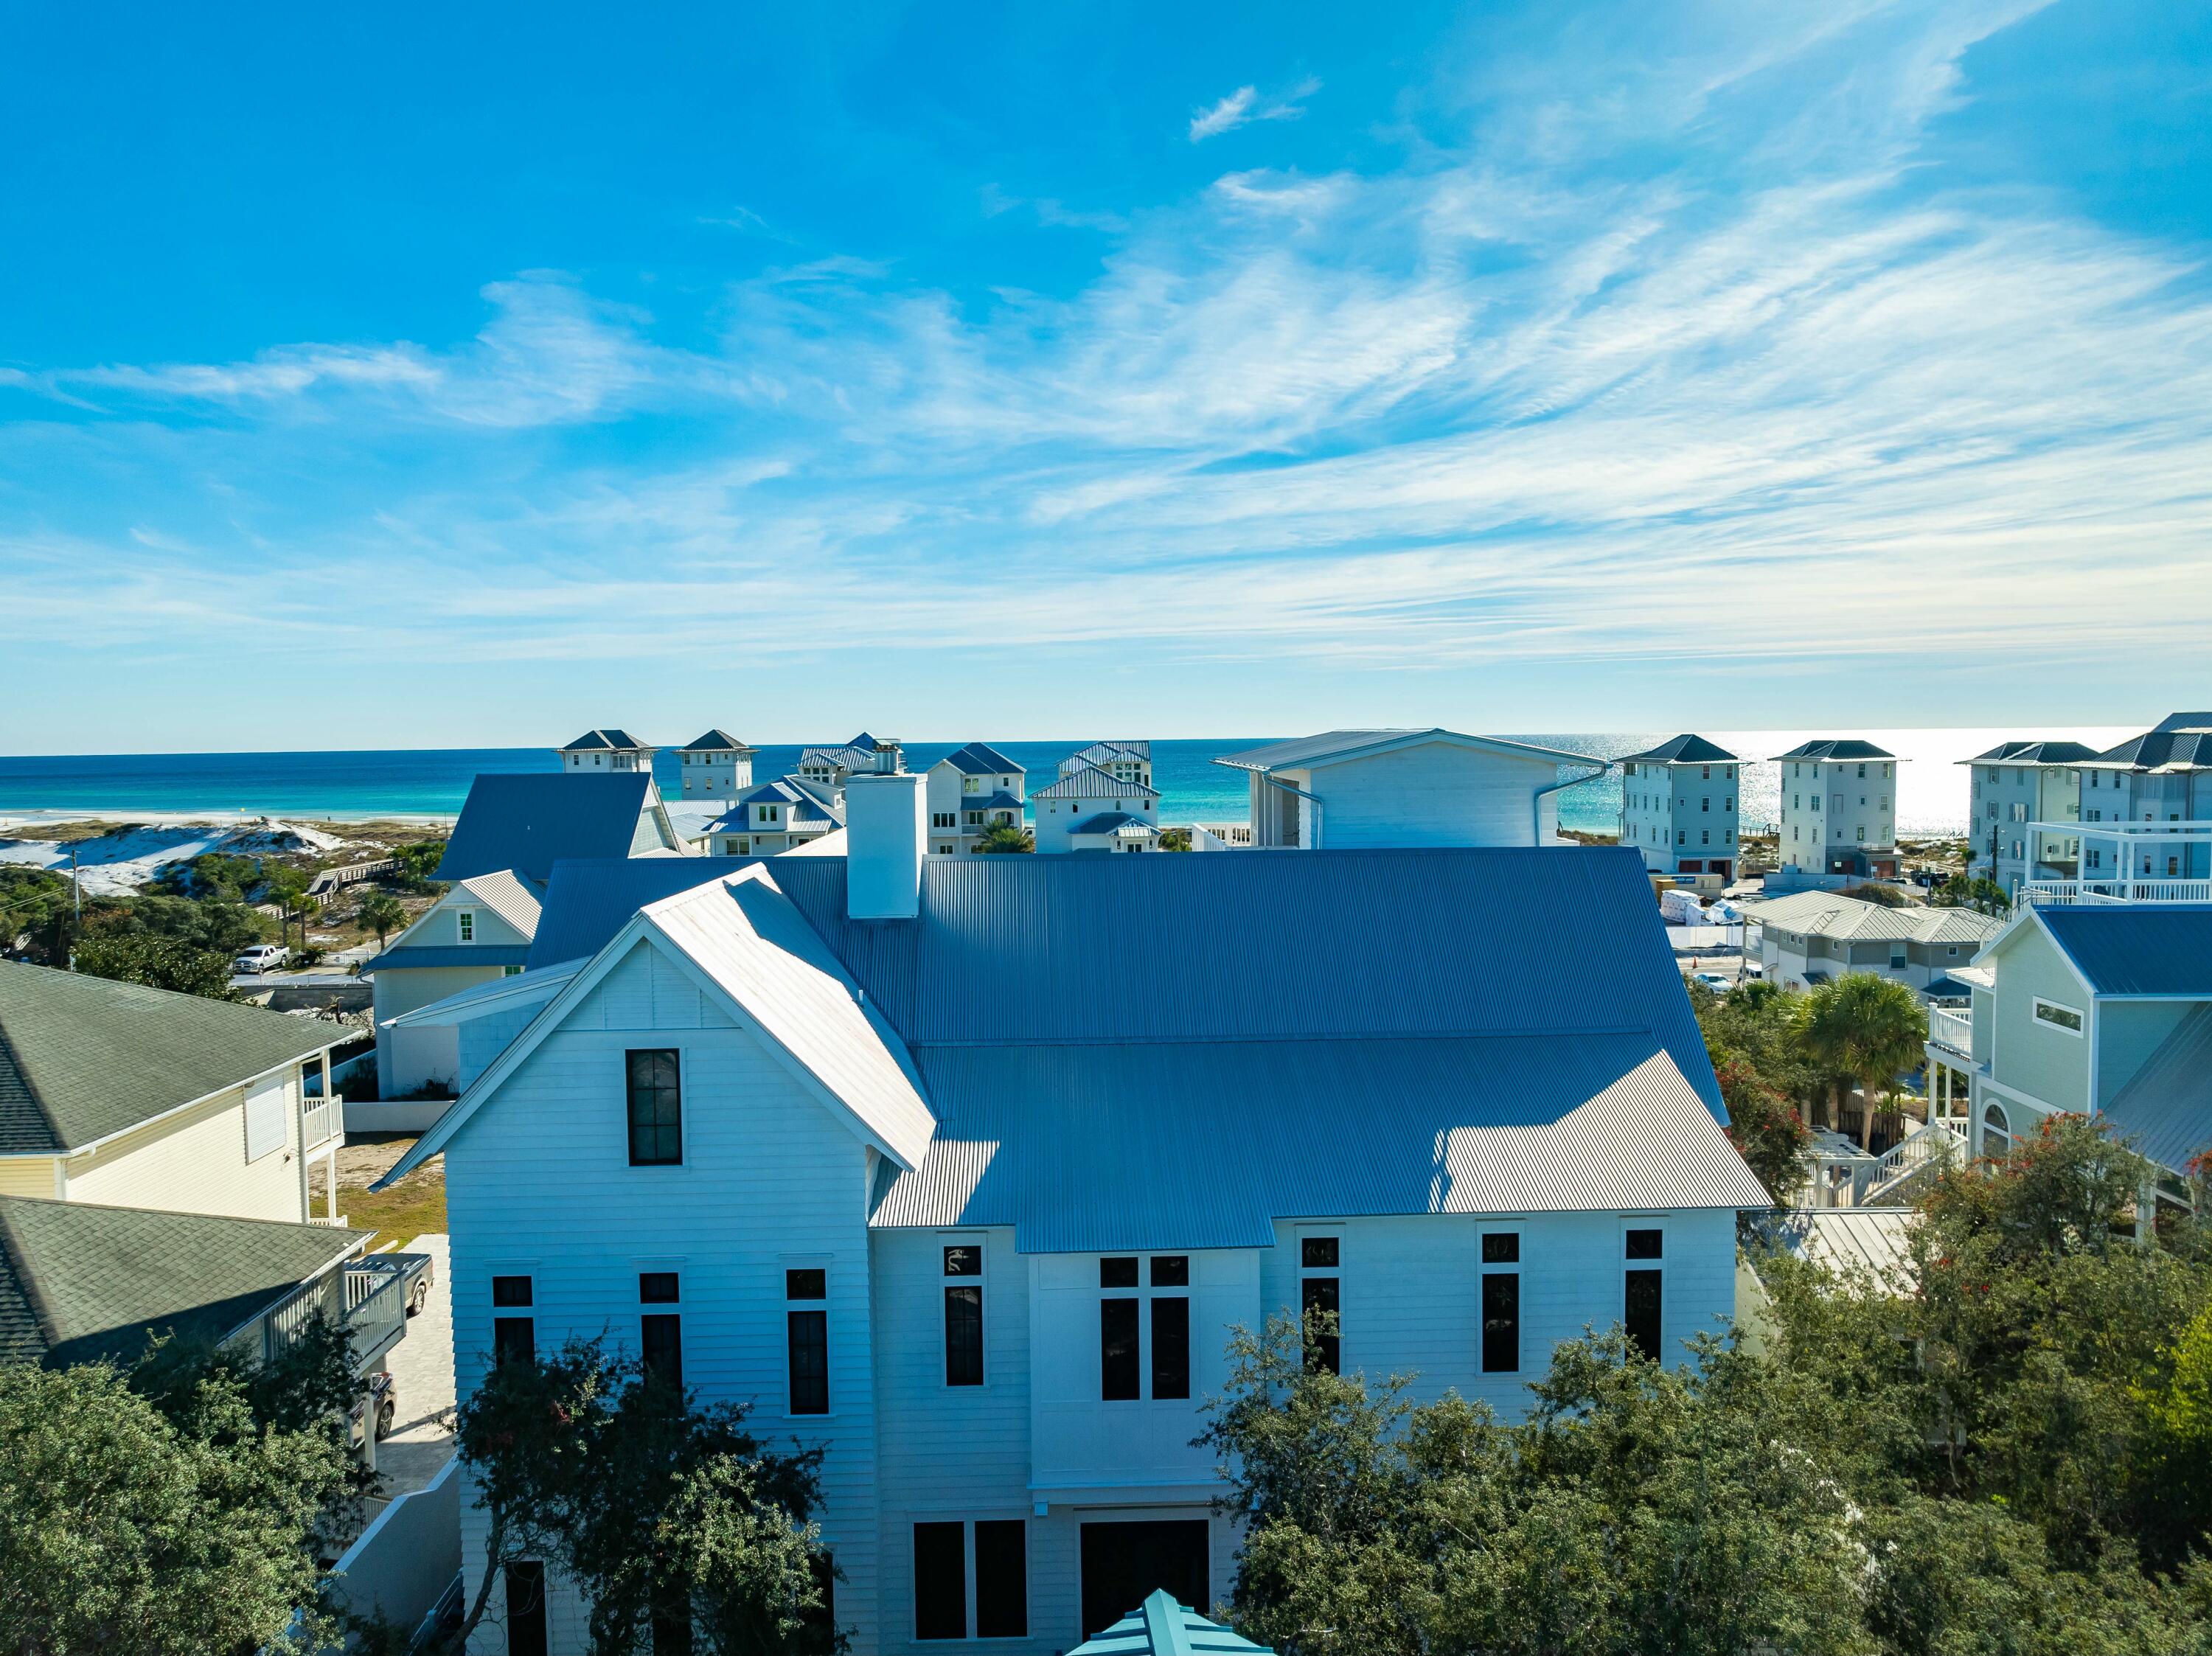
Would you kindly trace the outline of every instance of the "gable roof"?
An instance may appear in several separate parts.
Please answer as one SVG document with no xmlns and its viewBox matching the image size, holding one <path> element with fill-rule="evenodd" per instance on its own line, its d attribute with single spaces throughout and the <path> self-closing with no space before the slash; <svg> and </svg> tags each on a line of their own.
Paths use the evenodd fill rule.
<svg viewBox="0 0 2212 1656">
<path fill-rule="evenodd" d="M 842 767 L 849 771 L 872 765 L 878 739 L 863 731 L 843 745 L 808 746 L 801 750 L 800 765 L 823 764 Z"/>
<path fill-rule="evenodd" d="M 1557 764 L 1574 764 L 1605 767 L 1608 761 L 1590 755 L 1493 737 L 1475 736 L 1432 727 L 1425 729 L 1390 728 L 1340 730 L 1279 742 L 1215 757 L 1213 763 L 1264 773 L 1279 769 L 1303 769 L 1376 752 L 1432 743 L 1492 750 L 1511 756 Z"/>
<path fill-rule="evenodd" d="M 1272 1653 L 1176 1602 L 1164 1588 L 1154 1592 L 1132 1612 L 1070 1652 L 1068 1656 L 1272 1656 Z"/>
<path fill-rule="evenodd" d="M 648 745 L 638 741 L 623 730 L 607 728 L 594 728 L 562 747 L 561 752 L 623 749 L 643 749 Z"/>
<path fill-rule="evenodd" d="M 793 773 L 769 779 L 742 795 L 734 805 L 709 826 L 717 832 L 738 832 L 751 826 L 744 816 L 746 808 L 763 804 L 777 804 L 789 808 L 788 822 L 814 822 L 842 824 L 845 811 L 836 793 L 821 784 Z"/>
<path fill-rule="evenodd" d="M 1149 739 L 1109 739 L 1092 743 L 1079 749 L 1060 763 L 1063 771 L 1078 761 L 1104 766 L 1121 759 L 1147 764 L 1151 761 L 1151 744 Z"/>
<path fill-rule="evenodd" d="M 542 883 L 556 861 L 562 858 L 630 855 L 661 843 L 653 822 L 658 797 L 648 773 L 635 771 L 602 774 L 544 773 L 480 774 L 475 778 L 434 877 L 454 882 L 508 870 Z"/>
<path fill-rule="evenodd" d="M 720 879 L 762 863 L 761 857 L 707 857 L 680 859 L 566 858 L 556 864 L 547 887 L 540 922 L 527 959 L 528 974 L 551 966 L 597 955 L 640 909 L 710 880 Z"/>
<path fill-rule="evenodd" d="M 1031 799 L 1089 798 L 1111 797 L 1121 798 L 1158 798 L 1158 790 L 1143 782 L 1116 778 L 1097 765 L 1085 761 L 1063 767 L 1053 783 L 1030 792 Z"/>
<path fill-rule="evenodd" d="M 951 766 L 962 774 L 1024 774 L 1024 767 L 986 743 L 969 742 L 937 762 Z"/>
<path fill-rule="evenodd" d="M 848 920 L 845 858 L 785 859 L 646 907 L 605 935 L 595 968 L 653 929 L 742 1010 L 786 999 L 800 1033 L 780 1033 L 765 1010 L 740 1010 L 799 1054 L 817 1039 L 839 1050 L 798 1061 L 891 1143 L 917 1126 L 890 1071 L 919 1079 L 913 1100 L 936 1119 L 917 1156 L 880 1176 L 872 1223 L 1017 1225 L 1024 1251 L 1123 1247 L 1139 1221 L 1152 1247 L 1258 1246 L 1282 1216 L 1620 1206 L 1760 1207 L 1766 1198 L 1726 1138 L 1718 1089 L 1633 847 L 1255 851 L 1238 857 L 926 858 L 915 921 Z M 1498 889 L 1514 889 L 1547 917 L 1547 926 L 1508 948 L 1469 937 L 1462 919 Z M 590 876 L 563 864 L 549 892 L 541 948 L 568 927 L 563 885 Z M 496 1080 L 495 1068 L 409 1156 L 428 1156 Z M 858 1080 L 834 1069 L 862 1040 L 857 1013 L 880 1046 Z M 580 990 L 572 984 L 532 1028 L 554 1027 Z M 619 907 L 595 895 L 577 910 Z"/>
<path fill-rule="evenodd" d="M 2212 1148 L 2212 1004 L 2191 1008 L 2141 1068 L 2106 1105 L 2103 1112 L 2124 1137 L 2131 1138 L 2137 1151 L 2169 1169 L 2184 1173 L 2193 1157 Z"/>
<path fill-rule="evenodd" d="M 2020 765 L 2041 764 L 2075 765 L 2096 758 L 2096 751 L 2082 743 L 2070 741 L 2015 740 L 2002 742 L 1970 760 L 1956 761 L 1961 763 L 1998 761 Z"/>
<path fill-rule="evenodd" d="M 741 755 L 750 755 L 754 750 L 745 743 L 718 727 L 708 730 L 684 746 L 679 751 L 687 753 L 705 750 L 728 750 Z"/>
<path fill-rule="evenodd" d="M 2162 904 L 2134 903 L 2035 907 L 2031 912 L 2095 993 L 2110 996 L 2212 997 L 2212 903 Z"/>
<path fill-rule="evenodd" d="M 345 1040 L 355 1033 L 343 1026 L 198 997 L 21 963 L 0 962 L 0 1154 L 56 1154 L 81 1149 Z"/>
<path fill-rule="evenodd" d="M 1146 836 L 1156 834 L 1158 830 L 1151 822 L 1125 812 L 1109 811 L 1095 815 L 1068 828 L 1069 834 L 1088 835 L 1114 834 L 1132 830 Z"/>
<path fill-rule="evenodd" d="M 0 1360 L 70 1364 L 111 1358 L 127 1362 L 141 1355 L 150 1335 L 165 1330 L 186 1341 L 220 1340 L 278 1303 L 301 1285 L 364 1248 L 374 1233 L 325 1226 L 171 1212 L 19 1197 L 0 1197 Z"/>
<path fill-rule="evenodd" d="M 1893 755 L 1863 739 L 1813 739 L 1775 757 L 1775 761 L 1785 760 L 1842 761 L 1875 759 L 1894 759 Z"/>
<path fill-rule="evenodd" d="M 1770 900 L 1751 899 L 1741 904 L 1747 914 L 1763 925 L 1805 935 L 1861 941 L 1913 941 L 1926 943 L 1959 943 L 1979 948 L 2002 931 L 2004 922 L 1964 907 L 1891 907 L 1827 891 L 1809 890 Z"/>
<path fill-rule="evenodd" d="M 1734 762 L 1738 757 L 1702 737 L 1692 734 L 1681 734 L 1644 751 L 1623 756 L 1617 762 Z"/>
</svg>

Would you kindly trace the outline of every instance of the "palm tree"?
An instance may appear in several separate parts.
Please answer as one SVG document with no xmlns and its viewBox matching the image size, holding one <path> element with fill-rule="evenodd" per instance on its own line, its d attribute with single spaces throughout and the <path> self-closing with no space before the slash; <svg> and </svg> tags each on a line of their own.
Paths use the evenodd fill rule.
<svg viewBox="0 0 2212 1656">
<path fill-rule="evenodd" d="M 390 931 L 405 920 L 405 912 L 402 905 L 391 894 L 374 890 L 362 900 L 356 913 L 359 923 L 374 931 L 381 949 Z"/>
<path fill-rule="evenodd" d="M 1796 1034 L 1807 1059 L 1833 1074 L 1857 1083 L 1867 1101 L 1862 1122 L 1862 1148 L 1869 1148 L 1877 1089 L 1887 1089 L 1896 1077 L 1920 1059 L 1929 1034 L 1926 1011 L 1905 984 L 1872 974 L 1847 973 L 1812 990 L 1796 1009 Z"/>
<path fill-rule="evenodd" d="M 976 851 L 985 854 L 1010 853 L 1032 853 L 1035 850 L 1034 838 L 1027 828 L 1018 824 L 994 823 L 986 828 L 977 841 Z"/>
</svg>

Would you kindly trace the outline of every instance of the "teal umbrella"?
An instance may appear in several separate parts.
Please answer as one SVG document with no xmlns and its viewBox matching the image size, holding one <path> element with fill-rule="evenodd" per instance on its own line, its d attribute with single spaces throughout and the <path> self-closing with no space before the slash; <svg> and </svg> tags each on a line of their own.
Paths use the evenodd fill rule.
<svg viewBox="0 0 2212 1656">
<path fill-rule="evenodd" d="M 1071 1652 L 1068 1656 L 1224 1656 L 1233 1653 L 1246 1656 L 1272 1656 L 1272 1653 L 1177 1603 L 1165 1590 L 1155 1591 L 1138 1610 Z"/>
</svg>

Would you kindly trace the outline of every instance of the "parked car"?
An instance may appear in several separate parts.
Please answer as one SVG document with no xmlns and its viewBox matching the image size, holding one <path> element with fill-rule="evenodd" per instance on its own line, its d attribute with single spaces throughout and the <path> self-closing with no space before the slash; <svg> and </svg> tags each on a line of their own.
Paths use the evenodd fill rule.
<svg viewBox="0 0 2212 1656">
<path fill-rule="evenodd" d="M 1726 994 L 1734 986 L 1730 980 L 1718 974 L 1708 972 L 1700 972 L 1694 974 L 1694 980 L 1701 984 L 1717 994 Z"/>
<path fill-rule="evenodd" d="M 290 956 L 289 949 L 283 945 L 261 944 L 250 947 L 242 951 L 234 961 L 234 974 L 246 975 L 264 972 L 284 963 Z"/>
<path fill-rule="evenodd" d="M 417 1253 L 391 1253 L 370 1257 L 399 1264 L 403 1266 L 405 1286 L 405 1310 L 408 1316 L 418 1315 L 426 1303 L 428 1292 L 434 1281 L 434 1260 L 431 1255 Z"/>
<path fill-rule="evenodd" d="M 369 1375 L 367 1389 L 357 1397 L 349 1420 L 350 1440 L 356 1448 L 361 1445 L 366 1423 L 373 1419 L 374 1435 L 379 1441 L 389 1435 L 396 1422 L 397 1390 L 395 1379 L 387 1369 Z"/>
</svg>

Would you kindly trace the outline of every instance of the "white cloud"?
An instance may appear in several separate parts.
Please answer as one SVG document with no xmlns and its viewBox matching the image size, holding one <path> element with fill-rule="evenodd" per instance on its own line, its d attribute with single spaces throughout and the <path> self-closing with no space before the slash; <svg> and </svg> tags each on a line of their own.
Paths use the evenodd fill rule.
<svg viewBox="0 0 2212 1656">
<path fill-rule="evenodd" d="M 1284 92 L 1262 100 L 1254 85 L 1243 86 L 1212 105 L 1194 112 L 1188 128 L 1188 141 L 1196 143 L 1256 120 L 1277 121 L 1300 118 L 1304 113 L 1304 101 L 1321 88 L 1321 80 L 1309 76 Z"/>
</svg>

